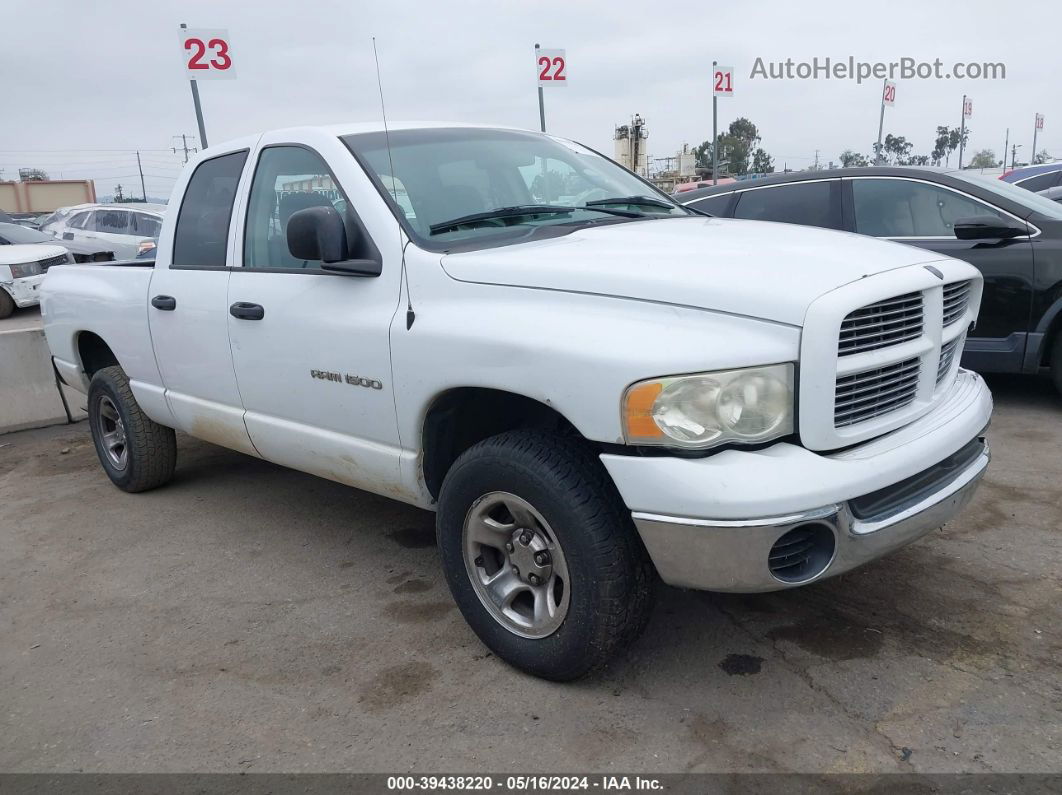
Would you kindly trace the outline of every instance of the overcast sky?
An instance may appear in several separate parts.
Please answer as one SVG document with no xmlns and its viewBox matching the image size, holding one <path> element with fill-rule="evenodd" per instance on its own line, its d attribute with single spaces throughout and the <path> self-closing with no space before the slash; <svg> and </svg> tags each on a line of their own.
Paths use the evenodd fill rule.
<svg viewBox="0 0 1062 795">
<path fill-rule="evenodd" d="M 818 150 L 824 164 L 847 148 L 869 153 L 877 134 L 880 80 L 749 80 L 756 57 L 774 61 L 826 58 L 890 62 L 906 56 L 924 61 L 1003 62 L 1006 80 L 898 80 L 896 106 L 886 110 L 885 129 L 915 142 L 915 153 L 930 153 L 937 124 L 959 125 L 963 92 L 974 99 L 969 151 L 990 147 L 1001 157 L 1007 126 L 1022 158 L 1031 149 L 1034 112 L 1047 116 L 1037 147 L 1062 156 L 1062 47 L 1057 0 L 1033 0 L 1026 3 L 826 0 L 819 2 L 696 3 L 571 0 L 460 2 L 453 0 L 293 0 L 289 2 L 194 0 L 171 2 L 0 0 L 0 18 L 5 20 L 0 59 L 4 101 L 0 117 L 0 165 L 7 180 L 21 167 L 42 167 L 54 177 L 95 177 L 99 196 L 110 195 L 115 184 L 139 192 L 134 149 L 142 149 L 149 195 L 167 195 L 184 156 L 170 152 L 178 133 L 196 134 L 195 117 L 178 50 L 178 25 L 229 29 L 238 79 L 200 83 L 208 136 L 214 142 L 277 126 L 380 119 L 371 37 L 377 37 L 389 119 L 458 120 L 538 128 L 533 44 L 567 49 L 569 87 L 546 93 L 547 128 L 611 154 L 613 128 L 638 111 L 648 120 L 650 157 L 670 156 L 682 143 L 697 144 L 711 136 L 710 61 L 735 66 L 735 97 L 719 101 L 720 129 L 740 115 L 755 122 L 777 167 L 807 168 Z"/>
</svg>

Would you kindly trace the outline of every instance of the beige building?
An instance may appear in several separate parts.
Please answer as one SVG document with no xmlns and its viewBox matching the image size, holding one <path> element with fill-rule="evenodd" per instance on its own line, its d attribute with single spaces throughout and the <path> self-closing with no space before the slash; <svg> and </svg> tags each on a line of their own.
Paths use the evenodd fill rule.
<svg viewBox="0 0 1062 795">
<path fill-rule="evenodd" d="M 96 202 L 96 194 L 93 180 L 49 180 L 20 182 L 8 181 L 0 182 L 0 210 L 10 213 L 44 213 L 51 212 L 60 207 Z"/>
</svg>

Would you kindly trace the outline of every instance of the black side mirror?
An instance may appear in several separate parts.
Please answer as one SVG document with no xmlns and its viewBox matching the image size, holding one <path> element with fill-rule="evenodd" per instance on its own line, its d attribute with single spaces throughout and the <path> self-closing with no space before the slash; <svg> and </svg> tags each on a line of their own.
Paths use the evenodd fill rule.
<svg viewBox="0 0 1062 795">
<path fill-rule="evenodd" d="M 959 218 L 954 225 L 954 233 L 957 239 L 964 240 L 1007 239 L 1029 234 L 1025 225 L 1020 225 L 1016 222 L 990 215 Z"/>
<path fill-rule="evenodd" d="M 380 261 L 369 259 L 349 259 L 350 244 L 357 241 L 348 239 L 348 226 L 339 212 L 332 206 L 317 206 L 296 211 L 288 218 L 286 235 L 289 252 L 297 259 L 320 262 L 321 269 L 356 275 L 378 276 L 382 270 Z M 358 234 L 358 230 L 352 227 L 349 232 L 352 236 Z"/>
</svg>

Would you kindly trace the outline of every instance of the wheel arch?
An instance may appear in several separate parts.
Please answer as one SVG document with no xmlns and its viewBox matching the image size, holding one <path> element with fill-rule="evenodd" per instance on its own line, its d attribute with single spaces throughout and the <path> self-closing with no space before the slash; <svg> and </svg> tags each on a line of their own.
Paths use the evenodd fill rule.
<svg viewBox="0 0 1062 795">
<path fill-rule="evenodd" d="M 77 333 L 75 337 L 75 348 L 77 352 L 79 365 L 89 381 L 98 370 L 109 366 L 120 365 L 119 361 L 112 349 L 103 338 L 91 331 L 83 330 Z"/>
<path fill-rule="evenodd" d="M 454 387 L 436 395 L 427 408 L 421 427 L 421 473 L 425 485 L 433 498 L 438 498 L 443 480 L 453 463 L 463 452 L 482 440 L 507 431 L 528 428 L 538 428 L 582 439 L 586 439 L 571 421 L 546 402 L 507 390 L 485 387 Z"/>
</svg>

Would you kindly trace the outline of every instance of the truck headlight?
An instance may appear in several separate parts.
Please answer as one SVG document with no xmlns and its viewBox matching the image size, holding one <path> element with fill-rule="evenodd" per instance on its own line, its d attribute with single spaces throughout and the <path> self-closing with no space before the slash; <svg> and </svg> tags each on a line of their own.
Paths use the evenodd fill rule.
<svg viewBox="0 0 1062 795">
<path fill-rule="evenodd" d="M 12 278 L 17 279 L 38 275 L 42 272 L 39 262 L 33 262 L 22 264 L 15 264 L 10 266 Z"/>
<path fill-rule="evenodd" d="M 629 444 L 650 445 L 703 449 L 730 442 L 756 444 L 791 434 L 794 429 L 794 364 L 785 363 L 773 365 L 654 379 L 635 383 L 626 390 L 622 403 L 625 441 Z"/>
</svg>

